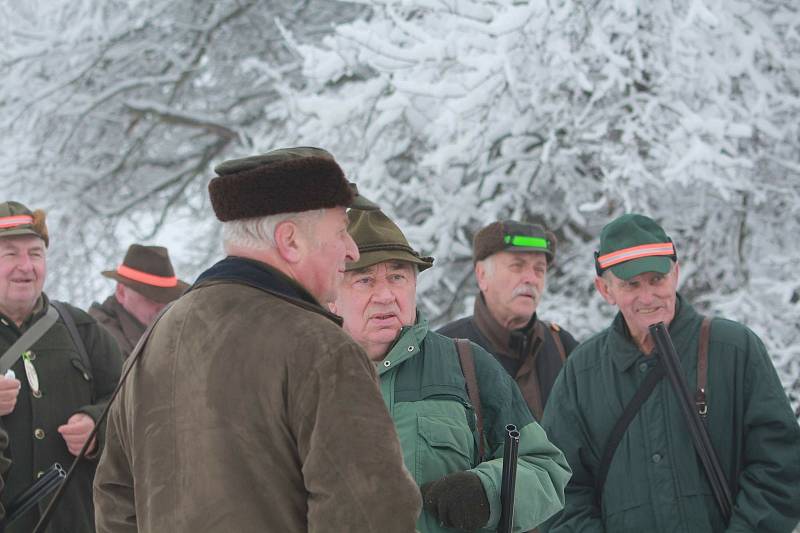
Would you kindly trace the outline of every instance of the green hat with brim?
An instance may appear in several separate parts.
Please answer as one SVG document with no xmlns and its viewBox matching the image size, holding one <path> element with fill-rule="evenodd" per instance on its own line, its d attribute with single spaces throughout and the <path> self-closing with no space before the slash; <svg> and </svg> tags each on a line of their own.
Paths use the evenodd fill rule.
<svg viewBox="0 0 800 533">
<path fill-rule="evenodd" d="M 49 236 L 45 220 L 46 216 L 44 211 L 38 209 L 33 212 L 21 203 L 14 201 L 8 201 L 0 203 L 0 238 L 18 236 L 34 235 L 44 240 L 45 246 L 49 246 Z"/>
<path fill-rule="evenodd" d="M 598 276 L 609 270 L 618 278 L 626 280 L 646 272 L 654 272 L 666 274 L 671 270 L 673 262 L 677 261 L 677 254 L 672 240 L 654 220 L 646 216 L 632 213 L 623 215 L 612 221 L 602 229 L 600 237 L 600 250 L 595 253 L 595 265 Z"/>
<path fill-rule="evenodd" d="M 362 210 L 353 210 L 348 212 L 349 221 L 348 230 L 358 247 L 360 256 L 357 262 L 348 263 L 346 267 L 347 271 L 362 269 L 385 261 L 402 261 L 417 265 L 420 272 L 432 266 L 434 258 L 423 256 L 411 248 L 406 238 L 398 226 L 379 210 L 366 211 Z"/>
</svg>

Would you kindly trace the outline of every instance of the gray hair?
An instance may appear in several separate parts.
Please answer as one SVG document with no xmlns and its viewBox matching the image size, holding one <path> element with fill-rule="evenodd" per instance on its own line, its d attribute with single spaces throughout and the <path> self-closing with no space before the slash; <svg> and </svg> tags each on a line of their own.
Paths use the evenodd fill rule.
<svg viewBox="0 0 800 533">
<path fill-rule="evenodd" d="M 266 250 L 275 248 L 274 234 L 277 227 L 282 222 L 291 221 L 299 225 L 307 235 L 311 235 L 312 240 L 316 241 L 310 231 L 313 223 L 323 216 L 325 209 L 287 213 L 228 221 L 223 223 L 223 234 L 222 239 L 224 252 L 229 253 L 231 247 L 237 247 L 258 250 Z"/>
</svg>

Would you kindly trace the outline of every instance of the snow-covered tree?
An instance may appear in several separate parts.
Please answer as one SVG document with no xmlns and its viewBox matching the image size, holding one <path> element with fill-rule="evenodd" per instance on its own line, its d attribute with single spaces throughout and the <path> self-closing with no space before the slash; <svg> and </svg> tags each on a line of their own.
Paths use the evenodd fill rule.
<svg viewBox="0 0 800 533">
<path fill-rule="evenodd" d="M 214 164 L 237 155 L 248 155 L 280 143 L 285 136 L 283 96 L 302 84 L 299 59 L 288 47 L 283 33 L 290 31 L 311 42 L 332 29 L 333 23 L 356 16 L 364 6 L 309 0 L 296 2 L 246 0 L 182 1 L 160 0 L 0 0 L 0 57 L 4 81 L 0 86 L 0 177 L 5 197 L 48 210 L 52 236 L 49 291 L 84 303 L 109 284 L 97 272 L 116 265 L 132 240 L 170 245 L 181 274 L 192 274 L 219 254 L 217 227 L 208 204 L 206 188 Z M 253 145 L 254 132 L 265 145 Z"/>
<path fill-rule="evenodd" d="M 800 282 L 796 273 L 800 250 L 794 245 L 800 226 L 800 9 L 792 0 L 580 1 L 576 0 L 372 0 L 372 16 L 340 25 L 322 44 L 297 43 L 295 49 L 303 58 L 307 89 L 288 98 L 300 141 L 329 147 L 360 183 L 400 223 L 416 246 L 437 257 L 437 267 L 420 277 L 423 305 L 436 324 L 469 311 L 473 286 L 470 253 L 472 233 L 498 217 L 543 221 L 561 238 L 557 269 L 551 275 L 543 315 L 559 320 L 582 337 L 606 325 L 611 309 L 598 299 L 592 286 L 593 254 L 601 226 L 624 211 L 639 211 L 659 219 L 674 238 L 682 264 L 682 291 L 705 312 L 718 312 L 747 323 L 766 340 L 788 389 L 800 390 Z"/>
</svg>

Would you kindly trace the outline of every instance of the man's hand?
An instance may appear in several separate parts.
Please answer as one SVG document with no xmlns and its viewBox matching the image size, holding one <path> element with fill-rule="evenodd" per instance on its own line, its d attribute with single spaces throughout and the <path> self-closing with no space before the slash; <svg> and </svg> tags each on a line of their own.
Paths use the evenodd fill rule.
<svg viewBox="0 0 800 533">
<path fill-rule="evenodd" d="M 440 521 L 444 527 L 472 531 L 480 529 L 488 523 L 490 512 L 489 503 L 481 482 L 477 475 L 470 472 L 455 472 L 445 476 L 438 480 L 426 484 L 421 487 L 424 508 Z"/>
<path fill-rule="evenodd" d="M 58 427 L 58 431 L 64 439 L 70 453 L 75 456 L 79 454 L 90 433 L 94 429 L 95 423 L 91 417 L 83 413 L 76 413 L 69 418 L 67 423 Z M 88 455 L 96 448 L 96 439 L 94 439 L 87 450 Z"/>
<path fill-rule="evenodd" d="M 18 379 L 2 376 L 0 374 L 0 416 L 4 416 L 12 413 L 16 405 L 17 400 L 21 384 Z"/>
</svg>

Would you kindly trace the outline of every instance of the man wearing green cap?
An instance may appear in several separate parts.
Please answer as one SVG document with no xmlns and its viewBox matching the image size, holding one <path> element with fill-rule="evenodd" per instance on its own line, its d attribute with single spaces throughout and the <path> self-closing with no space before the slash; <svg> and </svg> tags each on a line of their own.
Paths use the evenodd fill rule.
<svg viewBox="0 0 800 533">
<path fill-rule="evenodd" d="M 552 440 L 564 451 L 574 473 L 567 488 L 565 511 L 547 525 L 551 532 L 583 531 L 646 532 L 791 532 L 800 518 L 800 430 L 770 359 L 760 339 L 745 326 L 722 318 L 704 319 L 677 291 L 679 268 L 674 243 L 654 220 L 639 214 L 625 214 L 603 227 L 596 259 L 596 289 L 606 301 L 620 310 L 610 327 L 581 344 L 570 356 L 552 391 L 542 422 Z M 616 448 L 606 451 L 612 432 L 636 392 L 659 365 L 648 326 L 661 322 L 667 325 L 690 388 L 694 393 L 696 410 L 707 429 L 733 497 L 733 513 L 728 525 L 714 500 L 706 474 L 694 451 L 687 424 L 668 380 L 662 378 L 639 405 L 626 429 L 614 432 L 622 437 Z"/>
<path fill-rule="evenodd" d="M 521 432 L 516 487 L 515 531 L 532 529 L 561 508 L 564 486 L 569 476 L 569 469 L 560 451 L 550 443 L 539 425 L 534 421 L 515 383 L 492 356 L 472 343 L 470 362 L 463 372 L 454 340 L 428 330 L 428 323 L 416 308 L 416 273 L 431 267 L 433 258 L 421 256 L 411 248 L 401 230 L 381 211 L 350 211 L 348 228 L 358 247 L 360 256 L 347 264 L 347 271 L 332 309 L 343 317 L 345 330 L 361 345 L 378 368 L 381 392 L 397 428 L 406 465 L 421 488 L 424 510 L 416 526 L 423 533 L 485 529 L 496 530 L 500 516 L 500 494 L 504 429 L 507 424 L 515 424 Z M 474 370 L 473 394 L 479 393 L 479 402 L 468 392 L 470 368 Z"/>
<path fill-rule="evenodd" d="M 89 315 L 70 305 L 51 301 L 43 291 L 47 270 L 47 250 L 49 238 L 43 210 L 31 211 L 21 203 L 10 201 L 0 203 L 0 356 L 0 415 L 10 440 L 8 455 L 13 464 L 5 477 L 6 487 L 1 499 L 6 508 L 56 462 L 67 468 L 86 442 L 119 379 L 122 359 L 114 339 Z M 63 532 L 89 533 L 94 531 L 92 499 L 92 481 L 97 460 L 104 444 L 102 431 L 90 446 L 87 459 L 79 463 L 47 530 L 52 533 Z M 6 532 L 30 533 L 37 523 L 43 506 L 36 506 L 5 528 Z M 8 367 L 14 373 L 1 376 Z M 9 349 L 21 340 L 23 345 Z"/>
<path fill-rule="evenodd" d="M 126 363 L 133 368 L 109 414 L 108 447 L 100 462 L 94 485 L 98 532 L 245 533 L 330 532 L 409 533 L 421 508 L 418 490 L 406 471 L 392 422 L 381 400 L 374 371 L 363 351 L 341 330 L 341 320 L 320 305 L 333 300 L 347 261 L 358 260 L 358 251 L 347 232 L 346 208 L 370 208 L 363 198 L 356 196 L 333 157 L 323 149 L 302 147 L 276 150 L 261 156 L 225 162 L 215 169 L 218 175 L 209 184 L 211 203 L 223 227 L 223 246 L 228 256 L 201 274 L 193 286 L 156 321 L 139 359 L 135 350 Z"/>
<path fill-rule="evenodd" d="M 516 381 L 532 413 L 540 421 L 551 388 L 566 357 L 577 344 L 572 335 L 554 323 L 541 320 L 536 312 L 544 292 L 547 274 L 554 261 L 557 241 L 553 233 L 539 225 L 509 220 L 492 222 L 476 233 L 473 240 L 473 259 L 476 278 L 480 291 L 475 300 L 473 316 L 460 319 L 443 326 L 438 332 L 453 338 L 466 338 L 478 344 L 493 355 Z"/>
</svg>

